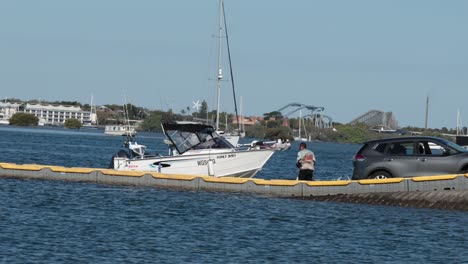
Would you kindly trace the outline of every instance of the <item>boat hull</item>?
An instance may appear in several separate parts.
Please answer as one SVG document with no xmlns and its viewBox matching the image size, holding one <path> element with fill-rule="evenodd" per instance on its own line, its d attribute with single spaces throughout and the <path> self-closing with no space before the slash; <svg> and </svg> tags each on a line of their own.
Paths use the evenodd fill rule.
<svg viewBox="0 0 468 264">
<path fill-rule="evenodd" d="M 267 149 L 259 150 L 231 151 L 220 152 L 215 150 L 203 151 L 203 153 L 174 156 L 143 158 L 137 158 L 133 159 L 122 157 L 113 157 L 114 169 L 119 170 L 147 171 L 154 172 L 158 172 L 166 174 L 180 174 L 201 175 L 219 177 L 234 177 L 251 178 L 260 170 L 273 154 L 275 150 Z"/>
</svg>

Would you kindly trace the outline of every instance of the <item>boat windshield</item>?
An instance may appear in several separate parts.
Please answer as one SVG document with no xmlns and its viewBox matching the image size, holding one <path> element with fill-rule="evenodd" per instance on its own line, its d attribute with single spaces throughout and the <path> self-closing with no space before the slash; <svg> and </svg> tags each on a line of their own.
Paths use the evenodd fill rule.
<svg viewBox="0 0 468 264">
<path fill-rule="evenodd" d="M 233 149 L 234 147 L 225 139 L 217 134 L 212 126 L 202 124 L 192 123 L 185 123 L 181 124 L 163 124 L 164 131 L 169 140 L 174 144 L 174 146 L 179 153 L 182 154 L 192 149 L 200 149 L 223 148 Z"/>
</svg>

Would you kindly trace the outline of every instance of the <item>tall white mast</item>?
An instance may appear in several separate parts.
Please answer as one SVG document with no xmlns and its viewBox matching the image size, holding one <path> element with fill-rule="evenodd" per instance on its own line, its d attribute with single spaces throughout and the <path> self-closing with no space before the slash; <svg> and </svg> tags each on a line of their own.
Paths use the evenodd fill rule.
<svg viewBox="0 0 468 264">
<path fill-rule="evenodd" d="M 459 109 L 457 112 L 457 120 L 456 135 L 464 135 L 464 131 L 463 130 L 461 118 Z"/>
<path fill-rule="evenodd" d="M 302 139 L 301 136 L 301 122 L 302 116 L 301 111 L 300 109 L 299 116 L 299 126 L 298 135 L 299 133 L 298 137 L 300 141 Z"/>
<path fill-rule="evenodd" d="M 240 96 L 240 113 L 241 131 L 238 132 L 243 133 L 245 132 L 244 122 L 243 109 L 243 98 L 244 97 Z"/>
<path fill-rule="evenodd" d="M 222 77 L 221 59 L 221 55 L 222 35 L 222 22 L 223 0 L 220 0 L 219 9 L 219 15 L 218 36 L 218 63 L 217 84 L 217 100 L 216 121 L 216 130 L 219 130 L 219 121 L 220 103 L 221 83 L 223 76 Z"/>
<path fill-rule="evenodd" d="M 98 123 L 96 107 L 94 104 L 94 98 L 93 94 L 91 94 L 91 98 L 90 113 L 91 111 L 90 117 L 91 125 L 98 125 Z"/>
</svg>

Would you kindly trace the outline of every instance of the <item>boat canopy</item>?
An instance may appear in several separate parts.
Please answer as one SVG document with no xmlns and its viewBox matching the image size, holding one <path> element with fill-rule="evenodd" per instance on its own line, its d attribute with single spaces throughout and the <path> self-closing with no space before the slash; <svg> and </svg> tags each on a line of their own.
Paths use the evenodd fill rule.
<svg viewBox="0 0 468 264">
<path fill-rule="evenodd" d="M 171 142 L 179 154 L 182 154 L 190 150 L 219 148 L 226 149 L 234 149 L 234 146 L 225 139 L 217 134 L 214 127 L 210 125 L 192 122 L 178 122 L 174 123 L 162 123 L 163 130 L 166 136 Z"/>
</svg>

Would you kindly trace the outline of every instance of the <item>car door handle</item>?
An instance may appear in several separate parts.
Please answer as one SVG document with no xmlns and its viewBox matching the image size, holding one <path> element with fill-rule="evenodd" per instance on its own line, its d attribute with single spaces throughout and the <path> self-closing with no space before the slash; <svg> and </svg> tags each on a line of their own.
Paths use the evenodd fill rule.
<svg viewBox="0 0 468 264">
<path fill-rule="evenodd" d="M 392 161 L 395 159 L 391 158 L 384 158 L 384 161 Z"/>
<path fill-rule="evenodd" d="M 417 159 L 423 162 L 427 161 L 427 158 L 419 158 Z"/>
</svg>

